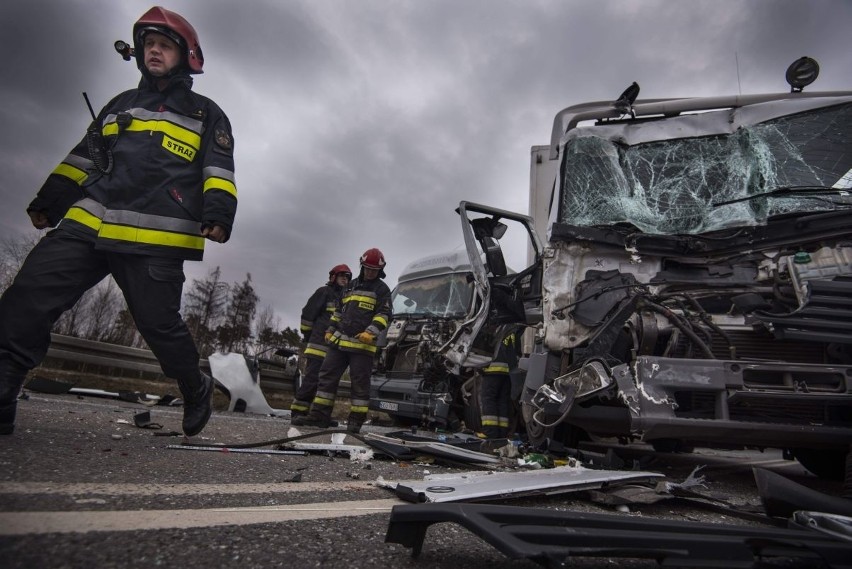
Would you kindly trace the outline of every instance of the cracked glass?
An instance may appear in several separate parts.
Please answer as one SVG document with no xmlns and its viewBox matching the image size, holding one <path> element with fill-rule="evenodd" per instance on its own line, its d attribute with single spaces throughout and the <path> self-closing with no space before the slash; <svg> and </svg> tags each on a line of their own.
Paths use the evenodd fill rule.
<svg viewBox="0 0 852 569">
<path fill-rule="evenodd" d="M 697 234 L 732 227 L 763 225 L 773 216 L 788 213 L 820 211 L 852 207 L 848 190 L 852 185 L 852 104 L 846 103 L 740 126 L 730 133 L 685 137 L 674 127 L 672 138 L 628 145 L 619 136 L 596 136 L 594 126 L 578 128 L 562 149 L 560 221 L 570 225 L 591 226 L 627 223 L 648 234 Z M 728 109 L 693 116 L 693 120 L 719 123 L 719 112 L 731 116 L 736 112 Z M 658 121 L 627 123 L 629 129 L 653 128 L 659 131 L 667 128 Z M 735 203 L 719 204 L 732 200 L 742 200 Z"/>
<path fill-rule="evenodd" d="M 472 285 L 467 278 L 467 274 L 456 273 L 435 276 L 399 283 L 392 293 L 393 316 L 403 315 L 418 316 L 433 316 L 451 318 L 463 317 L 467 314 L 472 298 Z"/>
</svg>

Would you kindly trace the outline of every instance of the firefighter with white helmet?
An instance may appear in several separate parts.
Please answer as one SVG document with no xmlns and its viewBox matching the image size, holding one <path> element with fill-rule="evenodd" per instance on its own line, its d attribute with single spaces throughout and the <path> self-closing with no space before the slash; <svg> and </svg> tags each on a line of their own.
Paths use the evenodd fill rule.
<svg viewBox="0 0 852 569">
<path fill-rule="evenodd" d="M 343 295 L 340 308 L 332 317 L 324 337 L 330 346 L 320 369 L 318 387 L 307 417 L 298 417 L 292 420 L 293 425 L 313 426 L 325 428 L 332 424 L 331 418 L 341 377 L 348 366 L 351 385 L 351 403 L 347 426 L 349 432 L 358 433 L 366 418 L 369 407 L 369 390 L 374 358 L 377 353 L 376 339 L 387 327 L 391 313 L 390 290 L 383 280 L 386 262 L 383 253 L 375 247 L 364 252 L 360 259 L 360 273 Z"/>
<path fill-rule="evenodd" d="M 180 312 L 184 260 L 202 260 L 205 241 L 224 242 L 229 239 L 237 205 L 231 125 L 225 113 L 210 99 L 192 91 L 192 74 L 202 73 L 204 59 L 196 31 L 182 16 L 160 7 L 152 7 L 133 25 L 133 54 L 142 77 L 138 87 L 121 93 L 108 102 L 92 123 L 86 135 L 50 175 L 26 210 L 37 230 L 57 226 L 36 245 L 0 301 L 0 434 L 13 433 L 17 396 L 28 370 L 38 366 L 47 353 L 53 323 L 87 291 L 110 274 L 123 292 L 137 328 L 158 359 L 164 374 L 177 381 L 184 399 L 183 430 L 189 436 L 200 433 L 210 417 L 213 380 L 199 369 L 199 353 Z"/>
<path fill-rule="evenodd" d="M 338 264 L 329 271 L 328 282 L 313 293 L 302 310 L 300 328 L 306 346 L 303 352 L 305 360 L 305 368 L 290 408 L 292 418 L 306 416 L 317 390 L 319 372 L 328 349 L 324 336 L 333 315 L 339 308 L 341 299 L 352 277 L 351 269 L 345 264 Z"/>
</svg>

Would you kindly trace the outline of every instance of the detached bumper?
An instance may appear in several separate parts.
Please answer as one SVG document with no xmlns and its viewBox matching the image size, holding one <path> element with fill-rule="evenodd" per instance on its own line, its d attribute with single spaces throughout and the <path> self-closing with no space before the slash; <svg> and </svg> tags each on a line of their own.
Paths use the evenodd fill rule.
<svg viewBox="0 0 852 569">
<path fill-rule="evenodd" d="M 373 376 L 371 380 L 370 397 L 370 410 L 383 412 L 394 417 L 411 419 L 419 421 L 424 419 L 430 422 L 446 424 L 449 415 L 451 396 L 448 392 L 427 392 L 420 389 L 422 382 L 422 377 L 405 378 L 389 378 L 382 376 Z"/>
</svg>

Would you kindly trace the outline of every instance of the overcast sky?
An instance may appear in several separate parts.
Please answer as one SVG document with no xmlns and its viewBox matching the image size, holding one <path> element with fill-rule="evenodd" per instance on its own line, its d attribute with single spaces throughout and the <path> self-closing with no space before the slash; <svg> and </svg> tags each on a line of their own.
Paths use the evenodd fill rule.
<svg viewBox="0 0 852 569">
<path fill-rule="evenodd" d="M 196 76 L 194 89 L 218 102 L 233 124 L 239 207 L 231 240 L 223 245 L 208 242 L 204 262 L 185 264 L 189 283 L 219 265 L 227 282 L 242 281 L 249 272 L 263 307 L 272 306 L 283 326 L 298 327 L 300 308 L 336 263 L 347 263 L 356 271 L 361 252 L 378 246 L 387 257 L 387 282 L 392 288 L 403 265 L 421 256 L 460 248 L 462 237 L 455 209 L 461 199 L 526 213 L 531 147 L 548 143 L 554 115 L 563 107 L 588 101 L 615 99 L 633 80 L 641 84 L 641 98 L 746 94 L 789 90 L 783 76 L 790 62 L 806 54 L 820 62 L 821 76 L 809 90 L 852 89 L 852 0 L 406 0 L 173 0 L 162 5 L 185 16 L 197 30 L 205 56 L 204 75 Z M 91 120 L 82 95 L 85 90 L 97 112 L 114 94 L 137 85 L 139 71 L 113 51 L 114 40 L 130 41 L 133 22 L 154 4 L 149 0 L 5 0 L 0 8 L 1 90 L 3 176 L 0 180 L 0 238 L 33 232 L 24 209 L 49 173 L 80 139 Z"/>
</svg>

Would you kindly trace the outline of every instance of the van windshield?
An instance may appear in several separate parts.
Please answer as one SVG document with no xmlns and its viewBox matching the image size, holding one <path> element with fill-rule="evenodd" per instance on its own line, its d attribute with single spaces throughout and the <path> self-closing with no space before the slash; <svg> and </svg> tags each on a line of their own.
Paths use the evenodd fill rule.
<svg viewBox="0 0 852 569">
<path fill-rule="evenodd" d="M 399 283 L 392 293 L 393 316 L 405 315 L 414 316 L 432 316 L 450 318 L 458 318 L 466 316 L 472 300 L 472 283 L 468 282 L 467 273 L 455 273 L 427 277 Z"/>
</svg>

